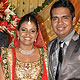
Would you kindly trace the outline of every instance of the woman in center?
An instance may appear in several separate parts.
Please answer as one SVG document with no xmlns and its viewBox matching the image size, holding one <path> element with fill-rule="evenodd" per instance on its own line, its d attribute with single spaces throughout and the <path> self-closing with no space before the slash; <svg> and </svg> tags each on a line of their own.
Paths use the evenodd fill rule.
<svg viewBox="0 0 80 80">
<path fill-rule="evenodd" d="M 12 74 L 11 72 L 11 71 L 7 71 L 9 72 L 9 76 L 11 77 L 11 74 L 12 76 L 11 80 L 48 80 L 47 71 L 48 71 L 47 68 L 47 52 L 45 48 L 44 47 L 43 45 L 42 47 L 37 45 L 43 44 L 41 43 L 43 42 L 39 43 L 40 42 L 36 39 L 39 37 L 39 30 L 37 21 L 35 17 L 30 14 L 26 14 L 28 15 L 23 16 L 21 19 L 17 28 L 17 33 L 16 31 L 18 38 L 18 42 L 16 39 L 15 42 L 16 47 L 14 49 L 12 46 L 12 52 L 13 52 L 12 54 L 13 60 L 12 58 Z M 11 56 L 10 52 L 7 51 L 11 51 L 11 50 L 6 51 L 9 53 L 6 53 L 7 57 L 8 58 L 6 58 L 9 64 L 8 69 L 9 70 L 11 69 L 11 64 L 10 66 L 11 61 L 10 56 Z M 3 59 L 4 53 L 4 51 L 1 51 L 2 57 L 1 55 L 2 59 Z M 5 76 L 7 75 L 6 74 L 4 69 L 2 66 L 3 70 L 2 68 L 3 72 L 4 75 L 5 73 Z M 3 62 L 4 60 L 2 60 L 2 64 L 4 64 L 4 62 Z M 7 80 L 7 77 L 4 78 L 6 79 L 4 80 Z"/>
<path fill-rule="evenodd" d="M 18 37 L 20 40 L 20 44 L 17 48 L 16 46 L 16 79 L 20 79 L 22 78 L 27 79 L 31 78 L 29 79 L 35 80 L 33 79 L 41 80 L 40 77 L 41 77 L 41 73 L 43 69 L 42 68 L 42 63 L 43 63 L 41 59 L 42 59 L 43 56 L 42 55 L 43 53 L 41 52 L 43 52 L 41 48 L 38 48 L 32 44 L 35 42 L 36 42 L 38 34 L 38 26 L 37 21 L 33 16 L 27 15 L 26 16 L 25 15 L 19 23 L 18 29 L 17 33 L 18 31 Z M 20 75 L 22 76 L 19 76 Z"/>
</svg>

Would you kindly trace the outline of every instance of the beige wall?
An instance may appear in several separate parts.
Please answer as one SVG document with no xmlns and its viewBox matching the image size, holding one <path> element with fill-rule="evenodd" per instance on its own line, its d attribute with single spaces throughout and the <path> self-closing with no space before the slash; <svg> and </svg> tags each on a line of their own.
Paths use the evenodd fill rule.
<svg viewBox="0 0 80 80">
<path fill-rule="evenodd" d="M 16 8 L 16 12 L 19 17 L 22 17 L 23 15 L 32 11 L 36 8 L 38 7 L 36 6 L 41 6 L 42 4 L 45 0 L 8 0 L 8 1 L 10 4 L 15 6 Z M 24 9 L 24 13 L 23 11 Z"/>
</svg>

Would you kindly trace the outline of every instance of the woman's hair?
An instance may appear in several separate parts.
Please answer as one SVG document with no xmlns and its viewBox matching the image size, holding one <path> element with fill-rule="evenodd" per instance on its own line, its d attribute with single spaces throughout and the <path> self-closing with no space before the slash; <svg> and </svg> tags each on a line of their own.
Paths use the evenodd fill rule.
<svg viewBox="0 0 80 80">
<path fill-rule="evenodd" d="M 20 28 L 22 23 L 26 21 L 31 21 L 36 25 L 37 33 L 38 31 L 38 23 L 36 18 L 30 13 L 25 15 L 21 18 L 21 19 L 18 25 L 17 30 L 19 31 Z"/>
<path fill-rule="evenodd" d="M 52 11 L 54 8 L 63 7 L 68 8 L 70 11 L 71 16 L 72 14 L 72 20 L 74 18 L 75 14 L 75 10 L 73 4 L 68 0 L 59 0 L 55 2 L 52 6 L 50 10 L 50 16 L 52 20 Z"/>
</svg>

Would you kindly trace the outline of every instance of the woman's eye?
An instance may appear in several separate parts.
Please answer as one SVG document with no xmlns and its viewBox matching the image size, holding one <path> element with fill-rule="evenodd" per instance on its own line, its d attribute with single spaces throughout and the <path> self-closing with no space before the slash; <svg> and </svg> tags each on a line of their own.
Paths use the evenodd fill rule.
<svg viewBox="0 0 80 80">
<path fill-rule="evenodd" d="M 36 32 L 36 30 L 31 30 L 30 33 L 32 34 Z"/>
<path fill-rule="evenodd" d="M 25 29 L 22 29 L 22 31 L 25 31 Z"/>
<path fill-rule="evenodd" d="M 36 31 L 34 30 L 30 31 L 33 33 Z"/>
</svg>

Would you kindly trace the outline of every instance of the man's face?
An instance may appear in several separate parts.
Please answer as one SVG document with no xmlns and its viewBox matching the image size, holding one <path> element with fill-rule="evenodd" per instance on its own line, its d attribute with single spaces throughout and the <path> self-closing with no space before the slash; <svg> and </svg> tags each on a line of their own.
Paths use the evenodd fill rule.
<svg viewBox="0 0 80 80">
<path fill-rule="evenodd" d="M 60 38 L 61 39 L 62 39 L 68 35 L 73 29 L 74 21 L 74 17 L 72 21 L 72 17 L 68 8 L 62 7 L 57 7 L 59 8 L 54 8 L 52 11 L 52 20 L 51 24 L 52 22 L 52 27 L 54 31 Z"/>
</svg>

